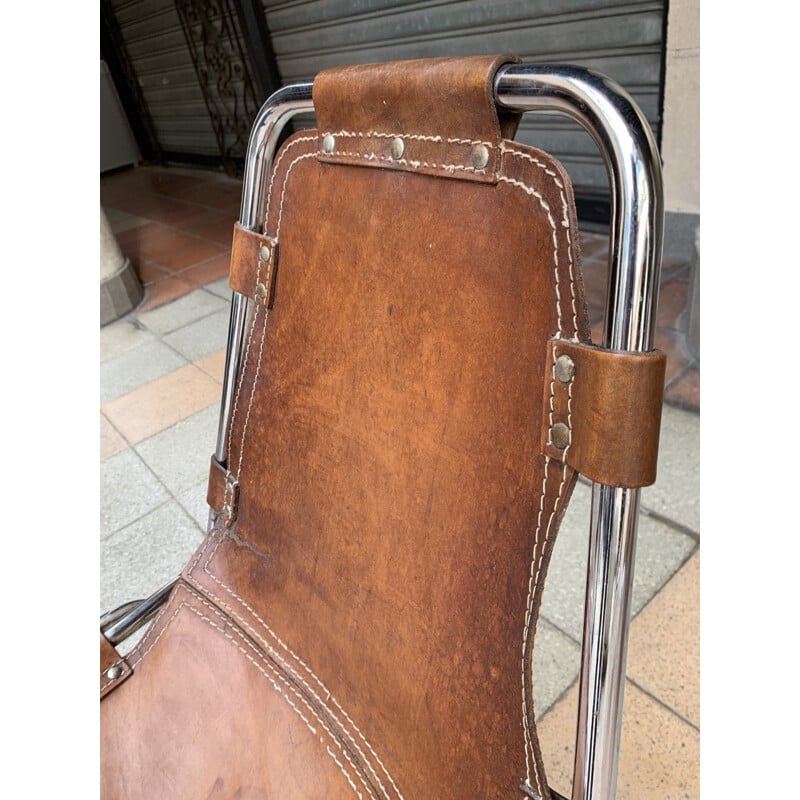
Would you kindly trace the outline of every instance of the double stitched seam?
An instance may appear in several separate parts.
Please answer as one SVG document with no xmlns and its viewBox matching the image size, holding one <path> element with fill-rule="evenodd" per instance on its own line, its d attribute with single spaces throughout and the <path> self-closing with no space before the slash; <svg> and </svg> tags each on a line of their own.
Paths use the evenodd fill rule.
<svg viewBox="0 0 800 800">
<path fill-rule="evenodd" d="M 244 376 L 246 372 L 247 361 L 249 356 L 261 306 L 256 304 L 255 309 L 251 323 L 246 346 L 236 390 L 229 428 L 229 431 L 233 430 L 238 411 L 240 396 L 242 391 Z M 273 168 L 267 193 L 267 208 L 265 215 L 263 227 L 266 231 L 266 221 L 269 211 L 272 194 L 272 189 L 279 165 L 287 153 L 296 145 L 303 142 L 316 141 L 316 136 L 306 136 L 291 141 L 281 152 Z M 228 436 L 226 459 L 230 464 L 231 440 Z M 259 281 L 261 260 L 259 259 L 256 278 L 256 289 Z"/>
<path fill-rule="evenodd" d="M 236 482 L 240 480 L 241 471 L 245 447 L 246 436 L 262 367 L 267 328 L 266 319 L 262 326 L 256 370 L 249 396 L 245 419 L 243 427 L 236 470 Z M 305 159 L 316 157 L 316 150 L 297 157 L 290 163 L 282 184 L 279 214 L 274 241 L 280 241 L 280 231 L 287 185 L 290 174 L 296 164 Z M 258 312 L 262 305 L 266 308 L 266 304 L 257 304 L 252 323 L 248 344 L 249 351 L 254 329 L 255 329 Z M 239 384 L 240 388 L 244 379 L 247 357 L 246 353 Z M 256 288 L 260 281 L 261 261 L 259 258 L 256 280 Z M 314 137 L 307 137 L 307 140 L 314 140 Z"/>
<path fill-rule="evenodd" d="M 321 680 L 305 662 L 286 645 L 274 631 L 247 602 L 216 576 L 209 571 L 208 567 L 222 541 L 220 537 L 202 569 L 205 573 L 247 609 L 275 642 L 299 664 L 312 678 L 320 689 L 326 696 L 324 700 L 308 683 L 262 635 L 252 627 L 246 619 L 206 586 L 202 588 L 214 601 L 224 609 L 269 650 L 273 657 L 281 663 L 282 667 L 296 678 L 325 710 L 340 730 L 350 741 L 378 784 L 387 800 L 391 800 L 380 776 L 368 757 L 364 753 L 352 733 L 327 704 L 330 700 L 352 728 L 377 762 L 399 798 L 403 800 L 403 796 L 384 764 L 362 732 Z"/>
<path fill-rule="evenodd" d="M 566 249 L 568 258 L 570 285 L 572 317 L 574 332 L 578 330 L 577 313 L 577 303 L 575 290 L 574 267 L 571 236 L 571 226 L 568 211 L 568 206 L 564 184 L 553 170 L 549 169 L 547 165 L 530 154 L 507 147 L 504 143 L 500 143 L 500 152 L 525 160 L 535 165 L 551 178 L 559 191 L 562 208 L 562 218 L 561 225 L 566 231 Z"/>
<path fill-rule="evenodd" d="M 491 149 L 494 143 L 486 141 L 464 138 L 457 138 L 451 137 L 445 138 L 439 135 L 411 134 L 371 131 L 364 132 L 340 130 L 336 132 L 324 131 L 321 136 L 330 135 L 335 137 L 358 138 L 380 138 L 393 139 L 398 138 L 403 140 L 416 141 L 425 141 L 435 143 L 459 144 L 468 145 L 483 145 Z"/>
<path fill-rule="evenodd" d="M 457 171 L 472 172 L 476 174 L 486 174 L 486 168 L 476 168 L 471 166 L 450 164 L 437 164 L 433 162 L 410 160 L 403 158 L 396 159 L 390 156 L 385 156 L 374 153 L 363 154 L 354 152 L 337 152 L 330 154 L 325 154 L 326 159 L 338 159 L 354 158 L 369 161 L 382 161 L 393 164 L 399 164 L 416 169 L 422 168 L 427 169 L 436 169 L 445 171 L 451 175 Z"/>
<path fill-rule="evenodd" d="M 542 793 L 539 771 L 533 750 L 528 711 L 528 695 L 525 664 L 531 636 L 535 636 L 536 620 L 531 631 L 532 611 L 538 588 L 538 581 L 552 528 L 552 522 L 557 512 L 567 480 L 567 467 L 565 463 L 553 508 L 547 520 L 544 539 L 538 560 L 536 558 L 548 486 L 550 459 L 546 455 L 541 498 L 532 558 L 523 638 L 522 683 L 523 717 L 526 751 L 527 781 L 529 785 L 532 767 L 538 790 Z M 563 336 L 560 281 L 559 282 L 557 228 L 549 206 L 540 193 L 524 182 L 501 175 L 498 180 L 508 183 L 535 197 L 545 212 L 552 231 L 558 339 Z M 566 235 L 573 325 L 577 330 L 577 314 L 575 296 L 573 262 L 569 231 L 570 227 L 563 184 L 551 170 L 528 154 L 503 147 L 503 152 L 527 160 L 544 171 L 554 182 L 560 193 L 563 209 L 562 226 L 567 229 Z M 345 157 L 401 163 L 413 169 L 422 167 L 448 170 L 483 171 L 461 165 L 439 165 L 405 159 L 393 159 L 375 154 L 337 153 L 333 157 Z M 309 672 L 324 690 L 324 685 L 308 666 L 288 648 L 255 612 L 225 584 L 210 572 L 208 568 L 219 546 L 219 541 L 204 564 L 204 571 L 253 613 L 266 630 Z M 241 468 L 246 432 L 262 362 L 266 326 L 263 327 L 257 369 L 250 395 L 237 468 L 237 479 Z M 282 186 L 276 238 L 279 236 L 288 179 L 292 169 L 301 160 L 319 155 L 318 150 L 296 157 L 288 167 Z M 252 325 L 237 396 L 238 400 L 256 321 L 257 309 Z M 338 132 L 338 136 L 378 136 L 382 138 L 395 138 L 393 134 Z M 421 135 L 407 134 L 397 138 L 429 140 Z M 470 140 L 447 140 L 451 143 L 474 143 Z M 328 696 L 344 714 L 343 710 L 328 691 Z M 277 172 L 277 163 L 270 184 L 272 188 Z M 437 141 L 437 137 L 430 137 L 429 141 Z M 362 741 L 367 742 L 359 730 Z M 305 141 L 316 139 L 308 136 Z M 551 405 L 552 409 L 552 387 L 551 383 Z"/>
<path fill-rule="evenodd" d="M 330 739 L 342 752 L 345 758 L 358 775 L 359 779 L 371 797 L 375 797 L 374 790 L 366 783 L 339 740 L 331 731 L 314 708 L 280 671 L 280 669 L 274 665 L 240 632 L 231 628 L 224 614 L 189 587 L 184 587 L 185 591 L 207 608 L 221 621 L 222 627 L 193 606 L 188 600 L 180 601 L 164 627 L 139 658 L 137 664 L 152 650 L 174 621 L 182 609 L 186 608 L 221 633 L 227 639 L 257 668 L 289 706 L 303 721 L 314 737 L 318 737 L 321 744 L 325 744 L 325 740 L 299 707 L 287 694 L 287 690 L 301 702 L 322 727 Z M 359 797 L 364 798 L 344 766 L 326 745 L 328 751 L 353 790 Z M 245 650 L 242 644 L 247 646 L 255 656 Z M 236 635 L 241 644 L 237 643 L 232 634 Z M 281 688 L 275 679 L 281 682 L 285 688 Z M 267 673 L 265 667 L 271 672 L 274 678 Z"/>
<path fill-rule="evenodd" d="M 567 467 L 564 463 L 561 478 L 552 510 L 546 523 L 544 539 L 540 550 L 539 544 L 550 473 L 551 458 L 544 455 L 544 473 L 532 557 L 522 643 L 522 705 L 526 760 L 526 784 L 530 786 L 532 771 L 539 795 L 544 797 L 539 767 L 536 761 L 529 721 L 534 712 L 532 687 L 528 687 L 529 679 L 532 684 L 532 660 L 530 677 L 526 668 L 526 661 L 535 636 L 538 619 L 533 619 L 533 612 L 536 596 L 540 592 L 539 579 L 552 530 L 552 523 L 559 507 L 567 480 Z M 527 154 L 501 145 L 501 152 L 529 161 L 551 178 L 559 191 L 563 212 L 561 224 L 566 235 L 573 327 L 577 331 L 577 314 L 575 298 L 573 261 L 570 240 L 570 227 L 564 186 L 555 173 L 547 168 L 542 162 Z M 499 174 L 498 180 L 515 186 L 536 199 L 545 212 L 552 231 L 553 253 L 557 322 L 557 338 L 562 338 L 564 334 L 562 320 L 560 279 L 559 279 L 557 226 L 549 205 L 533 187 L 521 181 Z M 551 420 L 552 416 L 555 377 L 553 364 L 549 399 Z M 528 701 L 530 694 L 530 709 Z"/>
</svg>

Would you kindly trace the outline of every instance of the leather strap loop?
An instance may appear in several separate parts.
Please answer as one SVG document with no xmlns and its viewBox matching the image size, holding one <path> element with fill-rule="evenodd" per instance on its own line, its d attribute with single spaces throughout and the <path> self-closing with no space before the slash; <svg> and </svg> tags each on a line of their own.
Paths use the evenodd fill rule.
<svg viewBox="0 0 800 800">
<path fill-rule="evenodd" d="M 592 345 L 562 340 L 551 340 L 545 370 L 542 440 L 542 452 L 573 467 L 590 479 L 607 485 L 632 488 L 650 485 L 655 482 L 666 359 L 666 355 L 659 351 L 639 353 L 609 351 Z"/>
<path fill-rule="evenodd" d="M 229 284 L 231 289 L 259 302 L 265 303 L 271 309 L 274 302 L 275 279 L 278 256 L 278 248 L 277 241 L 271 237 L 262 235 L 242 227 L 238 222 L 234 225 Z"/>
</svg>

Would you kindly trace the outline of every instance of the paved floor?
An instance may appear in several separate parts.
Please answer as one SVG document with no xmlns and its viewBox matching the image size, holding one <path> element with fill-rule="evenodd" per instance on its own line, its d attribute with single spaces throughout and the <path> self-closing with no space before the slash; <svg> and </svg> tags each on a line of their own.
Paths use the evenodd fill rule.
<svg viewBox="0 0 800 800">
<path fill-rule="evenodd" d="M 215 444 L 230 295 L 226 278 L 232 225 L 238 214 L 240 183 L 215 174 L 172 168 L 139 168 L 101 178 L 101 201 L 124 252 L 131 258 L 147 288 L 143 304 L 125 317 L 101 329 L 100 423 L 101 427 L 101 612 L 151 591 L 176 575 L 203 538 L 207 516 L 205 493 L 209 456 Z M 683 308 L 688 284 L 688 266 L 665 262 L 656 344 L 669 354 L 657 485 L 644 490 L 637 554 L 618 791 L 619 800 L 670 800 L 699 797 L 699 368 L 685 345 Z M 534 666 L 534 686 L 543 748 L 550 784 L 569 796 L 575 720 L 590 497 L 590 486 L 580 483 L 563 522 L 545 592 Z M 583 236 L 584 268 L 594 331 L 602 316 L 606 239 L 598 234 Z"/>
</svg>

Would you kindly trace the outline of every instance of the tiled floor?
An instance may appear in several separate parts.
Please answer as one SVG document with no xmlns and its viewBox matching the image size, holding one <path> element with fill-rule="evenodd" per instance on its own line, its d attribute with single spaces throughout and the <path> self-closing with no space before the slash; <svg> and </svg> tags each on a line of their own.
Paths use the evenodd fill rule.
<svg viewBox="0 0 800 800">
<path fill-rule="evenodd" d="M 240 183 L 216 174 L 173 168 L 139 168 L 101 178 L 101 201 L 124 252 L 132 259 L 147 289 L 143 303 L 131 313 L 101 330 L 101 397 L 101 611 L 149 593 L 176 574 L 203 538 L 208 513 L 204 498 L 209 456 L 215 445 L 230 296 L 226 277 L 231 235 L 240 200 Z M 670 800 L 699 797 L 699 371 L 685 346 L 683 309 L 688 285 L 688 266 L 665 263 L 656 344 L 669 353 L 658 482 L 643 492 L 636 566 L 618 795 L 621 800 Z M 590 501 L 590 486 L 580 483 L 562 524 L 544 597 L 534 665 L 534 683 L 543 749 L 551 786 L 568 796 L 570 786 Z M 599 329 L 604 296 L 606 238 L 592 233 L 583 237 L 584 269 L 594 331 Z"/>
</svg>

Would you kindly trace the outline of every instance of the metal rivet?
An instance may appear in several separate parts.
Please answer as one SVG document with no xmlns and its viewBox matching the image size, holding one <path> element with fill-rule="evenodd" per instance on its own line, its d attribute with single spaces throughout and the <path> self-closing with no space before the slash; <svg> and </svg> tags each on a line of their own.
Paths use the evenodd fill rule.
<svg viewBox="0 0 800 800">
<path fill-rule="evenodd" d="M 121 676 L 123 672 L 123 669 L 119 664 L 111 666 L 106 672 L 106 675 L 109 680 L 115 680 Z"/>
<path fill-rule="evenodd" d="M 485 145 L 479 144 L 474 147 L 472 153 L 472 160 L 473 166 L 477 169 L 482 169 L 486 167 L 489 161 L 489 150 Z"/>
<path fill-rule="evenodd" d="M 335 140 L 332 134 L 326 134 L 322 140 L 322 151 L 327 154 L 329 154 L 333 152 L 335 145 Z"/>
<path fill-rule="evenodd" d="M 404 141 L 398 137 L 392 140 L 391 147 L 391 155 L 393 159 L 400 159 L 403 155 L 405 147 Z"/>
<path fill-rule="evenodd" d="M 557 449 L 562 450 L 570 443 L 570 430 L 567 425 L 561 422 L 556 422 L 551 429 L 551 439 L 552 443 Z"/>
<path fill-rule="evenodd" d="M 271 257 L 271 252 L 270 248 L 263 244 L 260 246 L 259 253 L 260 259 L 265 262 L 269 261 Z"/>
<path fill-rule="evenodd" d="M 558 380 L 563 383 L 568 383 L 573 379 L 575 372 L 575 366 L 573 360 L 567 355 L 561 355 L 556 359 L 555 366 L 555 375 Z"/>
<path fill-rule="evenodd" d="M 259 298 L 263 300 L 267 295 L 267 289 L 264 283 L 258 283 L 256 289 L 256 293 Z"/>
</svg>

